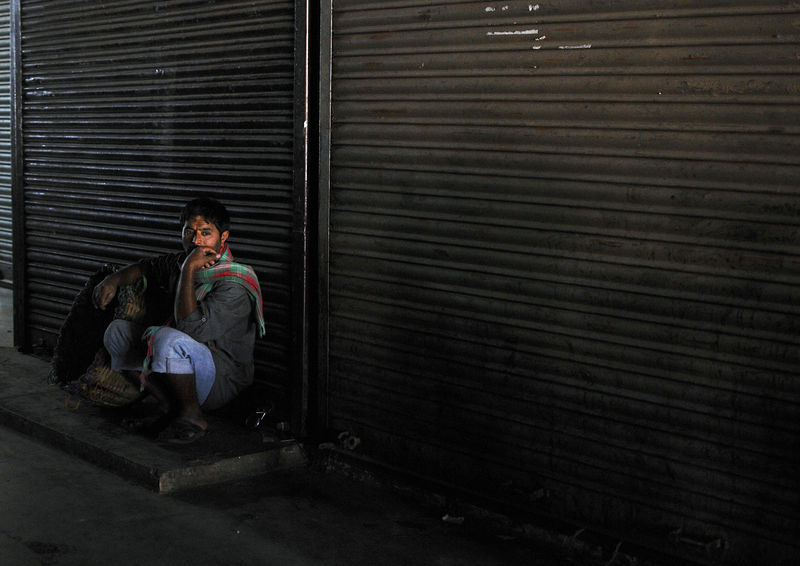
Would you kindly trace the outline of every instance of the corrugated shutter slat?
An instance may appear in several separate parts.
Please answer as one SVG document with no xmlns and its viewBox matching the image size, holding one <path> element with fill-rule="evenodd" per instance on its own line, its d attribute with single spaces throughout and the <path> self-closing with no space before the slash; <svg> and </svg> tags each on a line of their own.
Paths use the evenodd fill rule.
<svg viewBox="0 0 800 566">
<path fill-rule="evenodd" d="M 12 218 L 11 141 L 10 76 L 10 17 L 9 4 L 4 4 L 0 10 L 0 35 L 3 39 L 0 43 L 0 284 L 10 287 L 13 276 L 12 235 Z"/>
<path fill-rule="evenodd" d="M 603 529 L 662 551 L 704 561 L 723 551 L 730 563 L 749 564 L 796 555 L 800 504 L 797 474 L 800 422 L 798 286 L 800 282 L 800 104 L 798 6 L 792 2 L 575 2 L 338 2 L 333 5 L 329 241 L 329 421 L 334 428 L 351 430 L 363 439 L 359 449 L 374 457 L 464 488 Z M 680 541 L 724 541 L 708 555 Z"/>
<path fill-rule="evenodd" d="M 51 345 L 74 295 L 87 274 L 106 262 L 124 264 L 151 254 L 179 249 L 178 213 L 184 201 L 202 194 L 216 194 L 229 208 L 233 218 L 231 247 L 237 257 L 256 268 L 264 294 L 268 336 L 257 343 L 256 380 L 287 401 L 290 337 L 290 237 L 292 226 L 294 4 L 286 1 L 228 2 L 175 1 L 154 3 L 139 0 L 99 4 L 28 1 L 21 2 L 25 221 L 28 328 L 32 329 L 30 345 Z"/>
</svg>

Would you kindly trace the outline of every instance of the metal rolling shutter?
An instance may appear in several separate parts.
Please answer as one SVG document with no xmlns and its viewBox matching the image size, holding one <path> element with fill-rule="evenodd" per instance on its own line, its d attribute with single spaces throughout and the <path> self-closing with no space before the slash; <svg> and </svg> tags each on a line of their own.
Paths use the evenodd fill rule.
<svg viewBox="0 0 800 566">
<path fill-rule="evenodd" d="M 535 513 L 563 518 L 672 554 L 709 561 L 721 552 L 728 563 L 776 564 L 799 553 L 800 381 L 798 377 L 800 318 L 800 136 L 799 8 L 796 2 L 694 1 L 428 2 L 343 0 L 333 4 L 330 168 L 329 227 L 328 314 L 327 416 L 330 427 L 359 435 L 363 454 L 486 496 L 521 504 Z"/>
<path fill-rule="evenodd" d="M 10 56 L 9 5 L 5 4 L 0 7 L 0 34 L 3 39 L 0 43 L 0 286 L 11 286 L 12 274 L 12 213 L 11 154 L 10 111 Z"/>
<path fill-rule="evenodd" d="M 291 1 L 173 1 L 61 2 L 22 0 L 21 7 L 21 59 L 25 234 L 25 325 L 28 347 L 50 347 L 72 300 L 87 275 L 104 262 L 125 264 L 152 253 L 179 250 L 178 214 L 184 201 L 211 192 L 225 202 L 232 214 L 231 247 L 237 258 L 254 266 L 261 281 L 269 334 L 257 343 L 256 378 L 280 395 L 286 394 L 289 369 L 290 275 L 292 212 L 293 61 L 294 7 Z"/>
</svg>

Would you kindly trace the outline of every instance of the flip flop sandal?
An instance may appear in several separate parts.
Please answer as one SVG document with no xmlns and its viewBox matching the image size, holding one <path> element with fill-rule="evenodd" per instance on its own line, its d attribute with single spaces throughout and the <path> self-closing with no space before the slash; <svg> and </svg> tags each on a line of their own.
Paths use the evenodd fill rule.
<svg viewBox="0 0 800 566">
<path fill-rule="evenodd" d="M 169 425 L 159 434 L 158 438 L 173 444 L 189 444 L 206 435 L 207 431 L 198 425 L 194 423 L 181 419 L 177 419 Z"/>
</svg>

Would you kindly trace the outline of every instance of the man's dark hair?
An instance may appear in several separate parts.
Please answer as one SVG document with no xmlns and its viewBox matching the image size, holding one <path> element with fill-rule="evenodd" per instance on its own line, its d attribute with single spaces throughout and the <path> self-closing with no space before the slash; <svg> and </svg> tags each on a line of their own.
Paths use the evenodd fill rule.
<svg viewBox="0 0 800 566">
<path fill-rule="evenodd" d="M 188 202 L 184 207 L 181 213 L 180 222 L 182 227 L 191 218 L 197 216 L 201 216 L 208 222 L 215 225 L 221 234 L 230 229 L 230 216 L 224 205 L 216 199 L 209 197 L 201 197 Z"/>
</svg>

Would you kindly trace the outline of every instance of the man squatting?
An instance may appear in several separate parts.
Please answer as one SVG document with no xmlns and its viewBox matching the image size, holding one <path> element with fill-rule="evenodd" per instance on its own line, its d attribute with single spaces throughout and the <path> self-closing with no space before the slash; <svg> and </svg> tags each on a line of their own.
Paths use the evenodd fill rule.
<svg viewBox="0 0 800 566">
<path fill-rule="evenodd" d="M 154 286 L 171 297 L 172 313 L 164 313 L 164 320 L 172 319 L 166 326 L 147 328 L 131 321 L 115 320 L 105 329 L 104 344 L 110 355 L 112 369 L 141 379 L 143 385 L 159 401 L 160 421 L 169 423 L 160 436 L 172 442 L 188 443 L 204 435 L 209 425 L 202 410 L 220 408 L 253 382 L 254 367 L 253 352 L 256 333 L 262 336 L 264 328 L 260 287 L 252 268 L 234 261 L 227 244 L 231 219 L 224 205 L 212 198 L 199 198 L 186 203 L 181 214 L 183 251 L 145 259 L 127 266 L 105 278 L 92 290 L 95 308 L 104 309 L 111 303 L 120 287 L 132 284 L 143 277 L 148 288 Z"/>
</svg>

